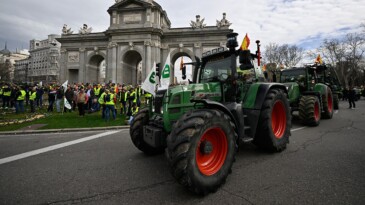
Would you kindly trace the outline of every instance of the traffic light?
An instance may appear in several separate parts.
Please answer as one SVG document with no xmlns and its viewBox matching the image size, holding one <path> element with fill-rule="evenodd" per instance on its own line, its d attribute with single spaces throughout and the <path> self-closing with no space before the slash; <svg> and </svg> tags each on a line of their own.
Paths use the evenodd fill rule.
<svg viewBox="0 0 365 205">
<path fill-rule="evenodd" d="M 160 63 L 157 63 L 156 66 L 156 77 L 157 75 L 160 79 L 161 76 L 160 71 Z"/>
</svg>

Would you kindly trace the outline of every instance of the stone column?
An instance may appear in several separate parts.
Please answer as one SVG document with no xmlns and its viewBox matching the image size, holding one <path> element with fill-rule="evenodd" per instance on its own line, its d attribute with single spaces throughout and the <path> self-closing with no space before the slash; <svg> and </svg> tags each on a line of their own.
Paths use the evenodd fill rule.
<svg viewBox="0 0 365 205">
<path fill-rule="evenodd" d="M 106 68 L 106 72 L 105 81 L 108 82 L 111 80 L 112 81 L 116 81 L 117 79 L 116 80 L 117 60 L 117 44 L 114 42 L 110 42 L 108 46 L 107 55 L 107 60 L 106 58 L 107 63 Z"/>
<path fill-rule="evenodd" d="M 144 64 L 145 69 L 142 70 L 142 80 L 144 80 L 149 73 L 152 67 L 151 68 L 152 64 L 152 59 L 151 44 L 151 40 L 150 42 L 149 40 L 144 42 L 146 54 L 144 55 L 146 56 L 145 61 L 145 66 Z"/>
<path fill-rule="evenodd" d="M 80 59 L 79 59 L 80 64 L 79 64 L 80 66 L 79 71 L 78 82 L 82 82 L 86 83 L 85 81 L 87 73 L 86 72 L 86 67 L 88 63 L 89 62 L 86 62 L 85 52 L 85 48 L 79 48 L 80 55 Z"/>
<path fill-rule="evenodd" d="M 68 60 L 67 51 L 66 49 L 61 49 L 60 65 L 59 76 L 59 82 L 64 82 L 66 80 L 68 71 L 67 64 Z"/>
</svg>

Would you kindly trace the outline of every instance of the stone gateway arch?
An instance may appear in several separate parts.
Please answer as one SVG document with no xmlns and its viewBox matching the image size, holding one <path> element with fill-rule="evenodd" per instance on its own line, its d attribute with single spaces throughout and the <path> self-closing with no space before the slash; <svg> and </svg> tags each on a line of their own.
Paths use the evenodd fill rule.
<svg viewBox="0 0 365 205">
<path fill-rule="evenodd" d="M 172 66 L 179 57 L 186 56 L 193 60 L 195 56 L 201 57 L 203 52 L 219 47 L 225 47 L 226 41 L 226 35 L 233 31 L 228 27 L 231 25 L 223 13 L 223 19 L 217 21 L 217 25 L 213 26 L 206 26 L 198 14 L 195 20 L 190 21 L 190 27 L 178 28 L 171 28 L 171 23 L 166 13 L 159 4 L 151 0 L 116 0 L 116 3 L 109 8 L 108 12 L 110 16 L 110 26 L 105 32 L 93 33 L 92 28 L 85 24 L 76 35 L 65 24 L 61 38 L 56 39 L 62 44 L 61 49 L 60 68 L 59 79 L 61 83 L 68 79 L 70 83 L 74 82 L 95 83 L 110 82 L 132 84 L 140 84 L 145 78 L 151 70 L 153 62 L 160 63 L 164 63 L 169 53 L 171 54 L 171 58 Z"/>
</svg>

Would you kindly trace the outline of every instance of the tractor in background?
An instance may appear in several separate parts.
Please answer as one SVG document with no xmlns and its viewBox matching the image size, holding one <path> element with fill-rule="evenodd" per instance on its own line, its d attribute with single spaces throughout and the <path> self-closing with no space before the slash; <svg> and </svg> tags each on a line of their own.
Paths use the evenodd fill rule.
<svg viewBox="0 0 365 205">
<path fill-rule="evenodd" d="M 237 49 L 237 33 L 229 33 L 227 37 L 227 48 L 218 48 L 204 53 L 202 59 L 196 58 L 194 64 L 193 80 L 187 85 L 177 85 L 169 86 L 167 90 L 159 90 L 149 106 L 139 111 L 131 124 L 130 129 L 131 140 L 138 149 L 149 155 L 165 152 L 172 175 L 178 183 L 195 193 L 204 195 L 215 191 L 224 183 L 231 172 L 232 167 L 239 144 L 243 142 L 252 142 L 260 148 L 272 152 L 279 152 L 285 149 L 289 140 L 291 124 L 290 110 L 286 87 L 282 84 L 276 83 L 266 83 L 258 82 L 255 72 L 254 59 L 260 66 L 259 41 L 257 54 L 252 54 L 249 50 Z M 237 69 L 250 72 L 238 72 Z"/>
<path fill-rule="evenodd" d="M 323 83 L 318 82 L 318 77 L 316 72 L 321 73 L 325 72 L 321 69 L 327 69 L 323 66 L 313 65 L 308 65 L 304 67 L 293 68 L 282 70 L 280 74 L 280 82 L 284 84 L 287 88 L 289 95 L 288 95 L 292 113 L 295 111 L 299 111 L 299 118 L 303 124 L 311 126 L 318 126 L 321 118 L 324 119 L 331 119 L 333 116 L 333 94 L 331 88 L 327 85 Z"/>
<path fill-rule="evenodd" d="M 333 105 L 334 109 L 339 109 L 339 99 L 342 98 L 342 90 L 343 88 L 339 80 L 337 73 L 334 68 L 334 67 L 327 65 L 324 64 L 322 65 L 317 66 L 318 68 L 321 67 L 320 69 L 317 69 L 318 82 L 325 84 L 330 87 L 333 95 Z"/>
</svg>

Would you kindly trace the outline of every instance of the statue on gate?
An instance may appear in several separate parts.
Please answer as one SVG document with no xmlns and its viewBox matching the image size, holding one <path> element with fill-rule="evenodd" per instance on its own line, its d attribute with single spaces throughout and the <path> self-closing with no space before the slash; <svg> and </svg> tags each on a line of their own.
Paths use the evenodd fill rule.
<svg viewBox="0 0 365 205">
<path fill-rule="evenodd" d="M 198 28 L 203 28 L 207 25 L 205 24 L 204 23 L 204 19 L 205 21 L 204 17 L 201 21 L 200 19 L 200 15 L 196 15 L 196 20 L 195 22 L 193 21 L 192 20 L 190 24 L 193 29 Z"/>
<path fill-rule="evenodd" d="M 68 28 L 67 24 L 64 24 L 63 28 L 62 29 L 62 34 L 65 35 L 73 34 L 73 31 L 71 31 L 71 28 Z"/>
<path fill-rule="evenodd" d="M 88 28 L 88 25 L 87 24 L 83 24 L 83 26 L 81 29 L 80 27 L 79 34 L 90 34 L 92 31 L 92 27 Z"/>
</svg>

